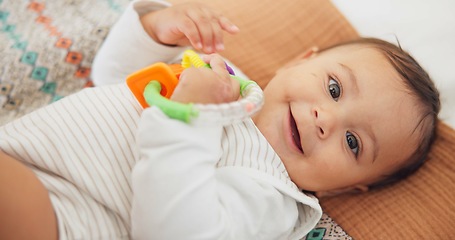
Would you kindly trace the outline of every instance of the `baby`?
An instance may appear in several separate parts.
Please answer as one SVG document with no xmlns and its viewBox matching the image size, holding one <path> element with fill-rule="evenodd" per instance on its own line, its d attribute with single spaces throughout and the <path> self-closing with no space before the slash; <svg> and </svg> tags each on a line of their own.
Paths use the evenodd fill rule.
<svg viewBox="0 0 455 240">
<path fill-rule="evenodd" d="M 127 75 L 154 62 L 172 62 L 188 44 L 206 53 L 223 50 L 222 33 L 227 32 L 233 34 L 239 30 L 228 19 L 201 4 L 191 3 L 173 6 L 159 1 L 133 1 L 114 27 L 95 60 L 93 77 L 96 85 L 109 85 L 86 89 L 23 117 L 0 128 L 0 238 L 93 239 L 302 239 L 315 225 L 323 212 L 313 194 L 324 196 L 347 192 L 363 191 L 394 182 L 414 172 L 423 162 L 432 143 L 439 105 L 438 93 L 429 77 L 412 57 L 394 45 L 376 39 L 362 39 L 318 52 L 310 51 L 280 69 L 264 90 L 265 100 L 263 108 L 252 118 L 225 126 L 216 122 L 188 124 L 168 117 L 157 107 L 142 109 L 124 82 Z M 171 99 L 183 103 L 229 103 L 239 99 L 239 85 L 229 76 L 221 56 L 213 54 L 205 58 L 213 69 L 191 68 L 184 71 Z"/>
</svg>

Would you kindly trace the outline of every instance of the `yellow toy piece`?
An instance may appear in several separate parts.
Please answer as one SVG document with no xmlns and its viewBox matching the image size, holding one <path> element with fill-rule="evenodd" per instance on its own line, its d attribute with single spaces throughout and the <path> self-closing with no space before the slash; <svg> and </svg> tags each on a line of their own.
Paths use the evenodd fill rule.
<svg viewBox="0 0 455 240">
<path fill-rule="evenodd" d="M 183 55 L 182 60 L 182 67 L 184 68 L 188 68 L 192 66 L 197 67 L 195 68 L 206 67 L 210 67 L 209 64 L 205 63 L 200 57 L 197 53 L 192 50 L 186 50 Z"/>
</svg>

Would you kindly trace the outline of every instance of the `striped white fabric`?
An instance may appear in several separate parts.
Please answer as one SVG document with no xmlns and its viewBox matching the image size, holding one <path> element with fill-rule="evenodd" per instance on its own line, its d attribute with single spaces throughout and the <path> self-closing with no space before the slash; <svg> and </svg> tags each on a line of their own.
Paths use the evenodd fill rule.
<svg viewBox="0 0 455 240">
<path fill-rule="evenodd" d="M 322 214 L 322 210 L 318 203 L 316 197 L 304 195 L 291 180 L 284 165 L 279 157 L 265 138 L 256 127 L 251 119 L 247 119 L 241 123 L 225 126 L 222 141 L 222 146 L 223 154 L 216 167 L 227 167 L 232 166 L 257 170 L 253 177 L 258 181 L 265 182 L 272 185 L 283 193 L 283 195 L 287 195 L 295 199 L 297 203 L 299 213 L 298 214 L 299 218 L 294 230 L 292 239 L 299 235 L 298 239 L 307 233 L 316 225 Z M 259 174 L 264 172 L 265 175 Z"/>
<path fill-rule="evenodd" d="M 229 166 L 242 166 L 258 170 L 258 171 L 267 173 L 277 178 L 288 185 L 289 187 L 298 191 L 296 186 L 290 179 L 284 165 L 281 160 L 262 135 L 251 120 L 247 120 L 240 123 L 227 126 L 224 129 L 222 144 L 223 155 L 217 165 L 218 167 Z"/>
<path fill-rule="evenodd" d="M 0 149 L 29 166 L 48 189 L 58 219 L 60 239 L 129 239 L 131 231 L 130 213 L 132 202 L 131 174 L 137 158 L 135 138 L 137 126 L 142 110 L 125 84 L 120 84 L 86 89 L 16 120 L 0 128 Z M 320 211 L 316 201 L 301 193 L 291 181 L 280 159 L 250 119 L 243 122 L 225 127 L 222 142 L 223 153 L 216 167 L 235 166 L 257 170 L 271 177 L 273 184 L 285 194 L 290 195 L 298 201 L 311 203 L 309 208 L 304 204 L 299 208 L 302 216 L 301 221 L 296 227 L 300 228 L 304 227 L 306 231 L 316 223 L 320 216 Z"/>
<path fill-rule="evenodd" d="M 106 87 L 86 89 L 23 117 L 0 128 L 0 145 L 1 149 L 31 167 L 49 191 L 58 219 L 61 239 L 116 239 L 127 238 L 130 231 L 130 214 L 132 194 L 131 182 L 131 171 L 136 161 L 135 152 L 135 131 L 142 110 L 124 84 Z"/>
</svg>

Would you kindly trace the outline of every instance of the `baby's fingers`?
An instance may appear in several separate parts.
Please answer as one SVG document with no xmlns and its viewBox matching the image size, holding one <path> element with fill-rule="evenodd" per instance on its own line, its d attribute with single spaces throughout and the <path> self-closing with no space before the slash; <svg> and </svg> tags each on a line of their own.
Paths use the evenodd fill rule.
<svg viewBox="0 0 455 240">
<path fill-rule="evenodd" d="M 203 9 L 195 9 L 191 11 L 188 11 L 187 15 L 194 23 L 197 28 L 199 36 L 199 41 L 202 45 L 202 50 L 206 53 L 214 53 L 213 45 L 214 47 L 214 31 L 219 31 L 222 29 L 219 26 L 218 29 L 215 23 L 214 25 L 214 20 L 212 16 Z"/>
<path fill-rule="evenodd" d="M 227 18 L 223 16 L 220 16 L 219 19 L 219 23 L 222 29 L 231 34 L 233 34 L 238 33 L 240 29 L 233 23 Z"/>
<path fill-rule="evenodd" d="M 212 53 L 224 50 L 223 36 L 223 32 L 225 31 L 232 34 L 238 32 L 238 28 L 225 17 L 209 8 L 203 7 L 192 9 L 187 12 L 187 16 L 193 21 L 198 30 L 199 38 L 194 37 L 194 42 L 193 46 L 201 46 L 199 45 L 194 45 L 199 43 L 202 44 L 202 48 L 203 52 L 208 53 Z"/>
<path fill-rule="evenodd" d="M 229 74 L 226 68 L 226 65 L 224 61 L 220 55 L 216 54 L 212 54 L 210 55 L 206 55 L 203 60 L 210 64 L 211 69 L 220 76 L 225 77 L 229 77 Z"/>
<path fill-rule="evenodd" d="M 179 31 L 185 35 L 188 40 L 195 49 L 202 49 L 203 47 L 200 34 L 199 35 L 199 30 L 195 22 L 190 18 L 186 16 L 185 16 L 182 24 L 178 26 L 178 31 Z"/>
<path fill-rule="evenodd" d="M 211 31 L 213 35 L 212 40 L 212 42 L 205 42 L 204 40 L 206 39 L 202 35 L 203 41 L 203 42 L 209 44 L 208 46 L 213 45 L 213 50 L 211 49 L 205 53 L 209 53 L 213 52 L 218 51 L 223 51 L 224 49 L 224 44 L 223 35 L 224 31 L 229 32 L 227 33 L 233 34 L 237 33 L 239 30 L 237 26 L 232 23 L 225 17 L 219 14 L 215 13 L 211 13 L 212 14 L 211 27 Z M 207 13 L 209 15 L 211 12 Z"/>
<path fill-rule="evenodd" d="M 221 56 L 216 54 L 213 54 L 203 58 L 210 63 L 211 69 L 219 76 L 217 80 L 222 82 L 220 91 L 218 93 L 223 97 L 225 102 L 235 101 L 239 98 L 240 92 L 240 86 L 238 82 L 232 78 L 230 76 L 225 63 Z"/>
</svg>

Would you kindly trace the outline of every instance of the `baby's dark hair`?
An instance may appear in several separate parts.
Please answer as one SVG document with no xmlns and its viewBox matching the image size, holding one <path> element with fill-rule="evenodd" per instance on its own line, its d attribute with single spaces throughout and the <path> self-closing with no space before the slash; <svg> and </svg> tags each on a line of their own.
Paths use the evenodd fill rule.
<svg viewBox="0 0 455 240">
<path fill-rule="evenodd" d="M 360 38 L 355 40 L 343 43 L 330 47 L 330 49 L 340 46 L 353 45 L 362 45 L 370 47 L 377 50 L 385 56 L 390 63 L 399 74 L 404 82 L 410 93 L 419 100 L 420 118 L 418 124 L 415 128 L 413 133 L 418 135 L 418 142 L 415 150 L 403 165 L 393 172 L 384 176 L 379 180 L 369 185 L 369 189 L 374 189 L 393 184 L 408 177 L 420 168 L 426 160 L 436 137 L 436 129 L 438 121 L 437 116 L 440 110 L 440 105 L 439 92 L 429 75 L 409 53 L 402 49 L 400 45 L 395 45 L 386 41 L 374 38 Z"/>
</svg>

